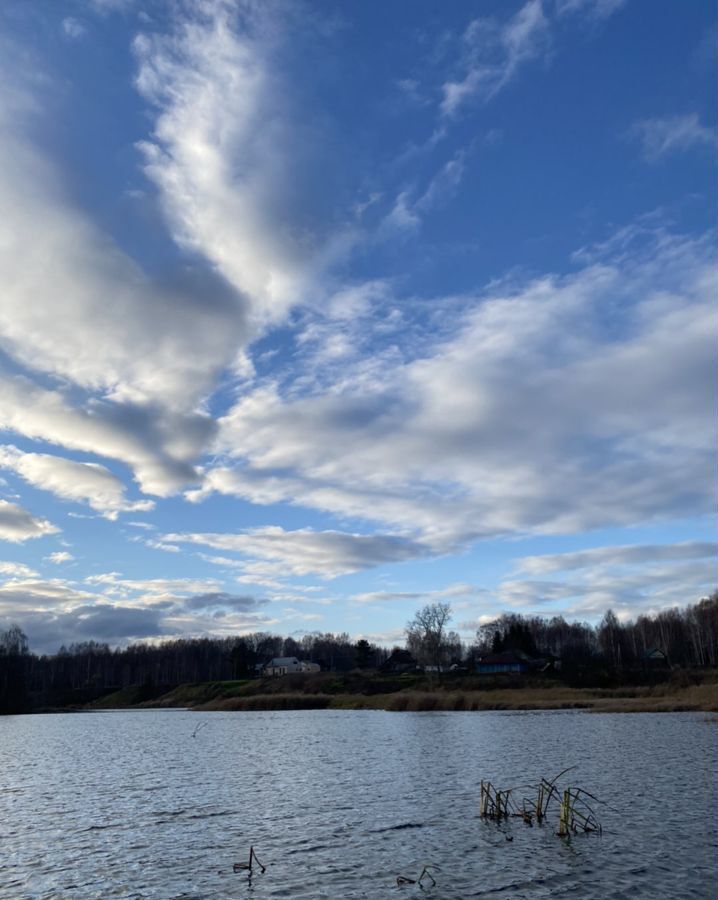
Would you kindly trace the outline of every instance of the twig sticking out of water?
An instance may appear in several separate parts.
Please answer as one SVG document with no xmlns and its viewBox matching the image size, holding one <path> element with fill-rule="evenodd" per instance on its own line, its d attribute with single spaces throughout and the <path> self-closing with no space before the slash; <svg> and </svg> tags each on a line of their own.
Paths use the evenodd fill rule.
<svg viewBox="0 0 718 900">
<path fill-rule="evenodd" d="M 266 867 L 260 862 L 252 846 L 250 846 L 249 862 L 245 863 L 233 863 L 233 872 L 249 871 L 253 871 L 253 863 L 255 862 L 263 874 L 266 870 Z"/>
<path fill-rule="evenodd" d="M 439 867 L 434 865 L 425 865 L 417 880 L 404 876 L 397 876 L 397 885 L 400 886 L 408 884 L 417 884 L 421 885 L 425 878 L 431 881 L 432 886 L 436 886 L 436 881 L 431 873 L 431 869 L 439 871 Z"/>
<path fill-rule="evenodd" d="M 205 720 L 198 722 L 192 734 L 192 737 L 195 738 L 200 730 L 208 724 L 209 723 Z"/>
<path fill-rule="evenodd" d="M 601 827 L 595 814 L 586 798 L 599 803 L 598 799 L 581 788 L 570 788 L 560 793 L 555 782 L 576 766 L 566 769 L 550 780 L 542 778 L 538 785 L 532 787 L 536 792 L 536 799 L 525 797 L 519 809 L 511 793 L 520 789 L 497 790 L 491 782 L 481 780 L 480 807 L 480 816 L 499 822 L 510 817 L 522 818 L 527 825 L 533 825 L 534 818 L 540 825 L 546 817 L 550 803 L 554 799 L 559 805 L 559 826 L 558 835 L 568 838 L 579 831 L 590 832 L 601 832 Z"/>
<path fill-rule="evenodd" d="M 560 796 L 553 782 L 546 779 L 542 778 L 536 789 L 536 799 L 524 798 L 521 812 L 524 820 L 527 824 L 532 825 L 534 817 L 538 824 L 542 823 L 546 816 L 549 804 L 552 799 L 560 800 Z"/>
<path fill-rule="evenodd" d="M 546 817 L 550 800 L 555 800 L 560 803 L 561 796 L 556 786 L 557 780 L 577 766 L 573 766 L 564 770 L 550 780 L 543 777 L 536 789 L 536 800 L 524 798 L 521 813 L 524 820 L 527 824 L 532 825 L 534 817 L 540 825 Z"/>
<path fill-rule="evenodd" d="M 516 806 L 511 795 L 513 789 L 509 789 L 502 791 L 495 788 L 491 782 L 481 780 L 480 813 L 481 817 L 493 819 L 498 821 L 513 815 L 522 815 Z"/>
<path fill-rule="evenodd" d="M 584 798 L 589 797 L 593 800 L 597 799 L 583 789 L 575 789 L 567 788 L 563 793 L 560 809 L 559 828 L 557 835 L 570 840 L 571 835 L 579 831 L 588 832 L 601 832 L 601 827 L 593 810 L 589 804 Z"/>
</svg>

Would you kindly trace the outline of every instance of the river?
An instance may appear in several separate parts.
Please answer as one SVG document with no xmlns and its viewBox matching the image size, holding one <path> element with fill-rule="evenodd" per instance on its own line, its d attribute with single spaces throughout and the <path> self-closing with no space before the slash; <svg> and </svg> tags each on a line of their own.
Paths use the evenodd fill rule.
<svg viewBox="0 0 718 900">
<path fill-rule="evenodd" d="M 325 711 L 205 713 L 169 710 L 0 717 L 0 898 L 372 898 L 546 898 L 707 898 L 715 896 L 717 727 L 705 714 L 589 714 L 582 712 L 391 713 L 372 711 Z M 568 842 L 556 836 L 557 807 L 544 827 L 530 827 L 516 819 L 500 826 L 478 817 L 479 783 L 483 777 L 503 788 L 535 781 L 576 765 L 561 782 L 583 787 L 603 801 L 597 806 L 603 834 L 580 834 Z M 231 864 L 246 860 L 252 844 L 267 872 L 233 873 Z M 426 863 L 433 864 L 436 884 L 396 886 L 397 874 L 416 879 Z"/>
</svg>

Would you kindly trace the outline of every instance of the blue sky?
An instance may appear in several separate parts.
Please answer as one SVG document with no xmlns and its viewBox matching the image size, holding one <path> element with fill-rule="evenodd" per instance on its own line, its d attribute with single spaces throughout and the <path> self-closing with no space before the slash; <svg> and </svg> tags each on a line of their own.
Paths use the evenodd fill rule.
<svg viewBox="0 0 718 900">
<path fill-rule="evenodd" d="M 392 644 L 418 607 L 438 599 L 451 601 L 454 627 L 469 641 L 478 625 L 505 611 L 596 621 L 611 606 L 622 619 L 697 601 L 714 587 L 716 267 L 715 8 L 702 0 L 560 0 L 354 3 L 88 0 L 10 2 L 0 10 L 0 278 L 0 624 L 20 623 L 38 652 L 91 638 L 110 642 L 268 630 L 285 634 L 338 630 Z"/>
</svg>

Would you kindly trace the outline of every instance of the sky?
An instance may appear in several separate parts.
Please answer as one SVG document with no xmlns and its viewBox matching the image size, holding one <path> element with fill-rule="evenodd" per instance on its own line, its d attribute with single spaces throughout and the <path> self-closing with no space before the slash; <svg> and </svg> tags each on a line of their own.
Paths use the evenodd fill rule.
<svg viewBox="0 0 718 900">
<path fill-rule="evenodd" d="M 0 628 L 19 623 L 36 653 L 91 639 L 111 643 L 267 631 L 287 635 L 332 631 L 393 645 L 418 608 L 439 600 L 451 603 L 454 628 L 469 642 L 479 626 L 506 612 L 597 622 L 609 607 L 623 620 L 696 602 L 715 588 L 716 183 L 715 60 L 718 25 L 713 0 L 489 0 L 348 2 L 276 0 L 5 0 L 0 18 Z"/>
</svg>

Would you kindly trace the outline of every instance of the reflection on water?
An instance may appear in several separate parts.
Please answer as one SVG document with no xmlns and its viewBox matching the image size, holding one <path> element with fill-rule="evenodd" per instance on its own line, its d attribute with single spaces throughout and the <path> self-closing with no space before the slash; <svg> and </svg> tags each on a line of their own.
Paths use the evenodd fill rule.
<svg viewBox="0 0 718 900">
<path fill-rule="evenodd" d="M 503 713 L 407 713 L 318 711 L 234 713 L 135 711 L 0 718 L 0 896 L 10 898 L 154 897 L 159 898 L 507 898 L 712 898 L 718 829 L 715 817 L 716 726 L 700 714 L 593 715 L 577 712 Z M 517 821 L 502 828 L 478 818 L 478 784 L 482 777 L 505 787 L 552 775 L 576 763 L 575 782 L 600 796 L 603 836 L 578 836 L 568 845 L 553 835 L 553 824 L 530 828 Z M 398 873 L 417 878 L 425 862 L 439 865 L 436 887 L 396 886 Z M 232 862 L 246 861 L 251 843 L 267 868 L 265 875 L 232 874 Z M 199 720 L 209 723 L 192 736 Z"/>
</svg>

